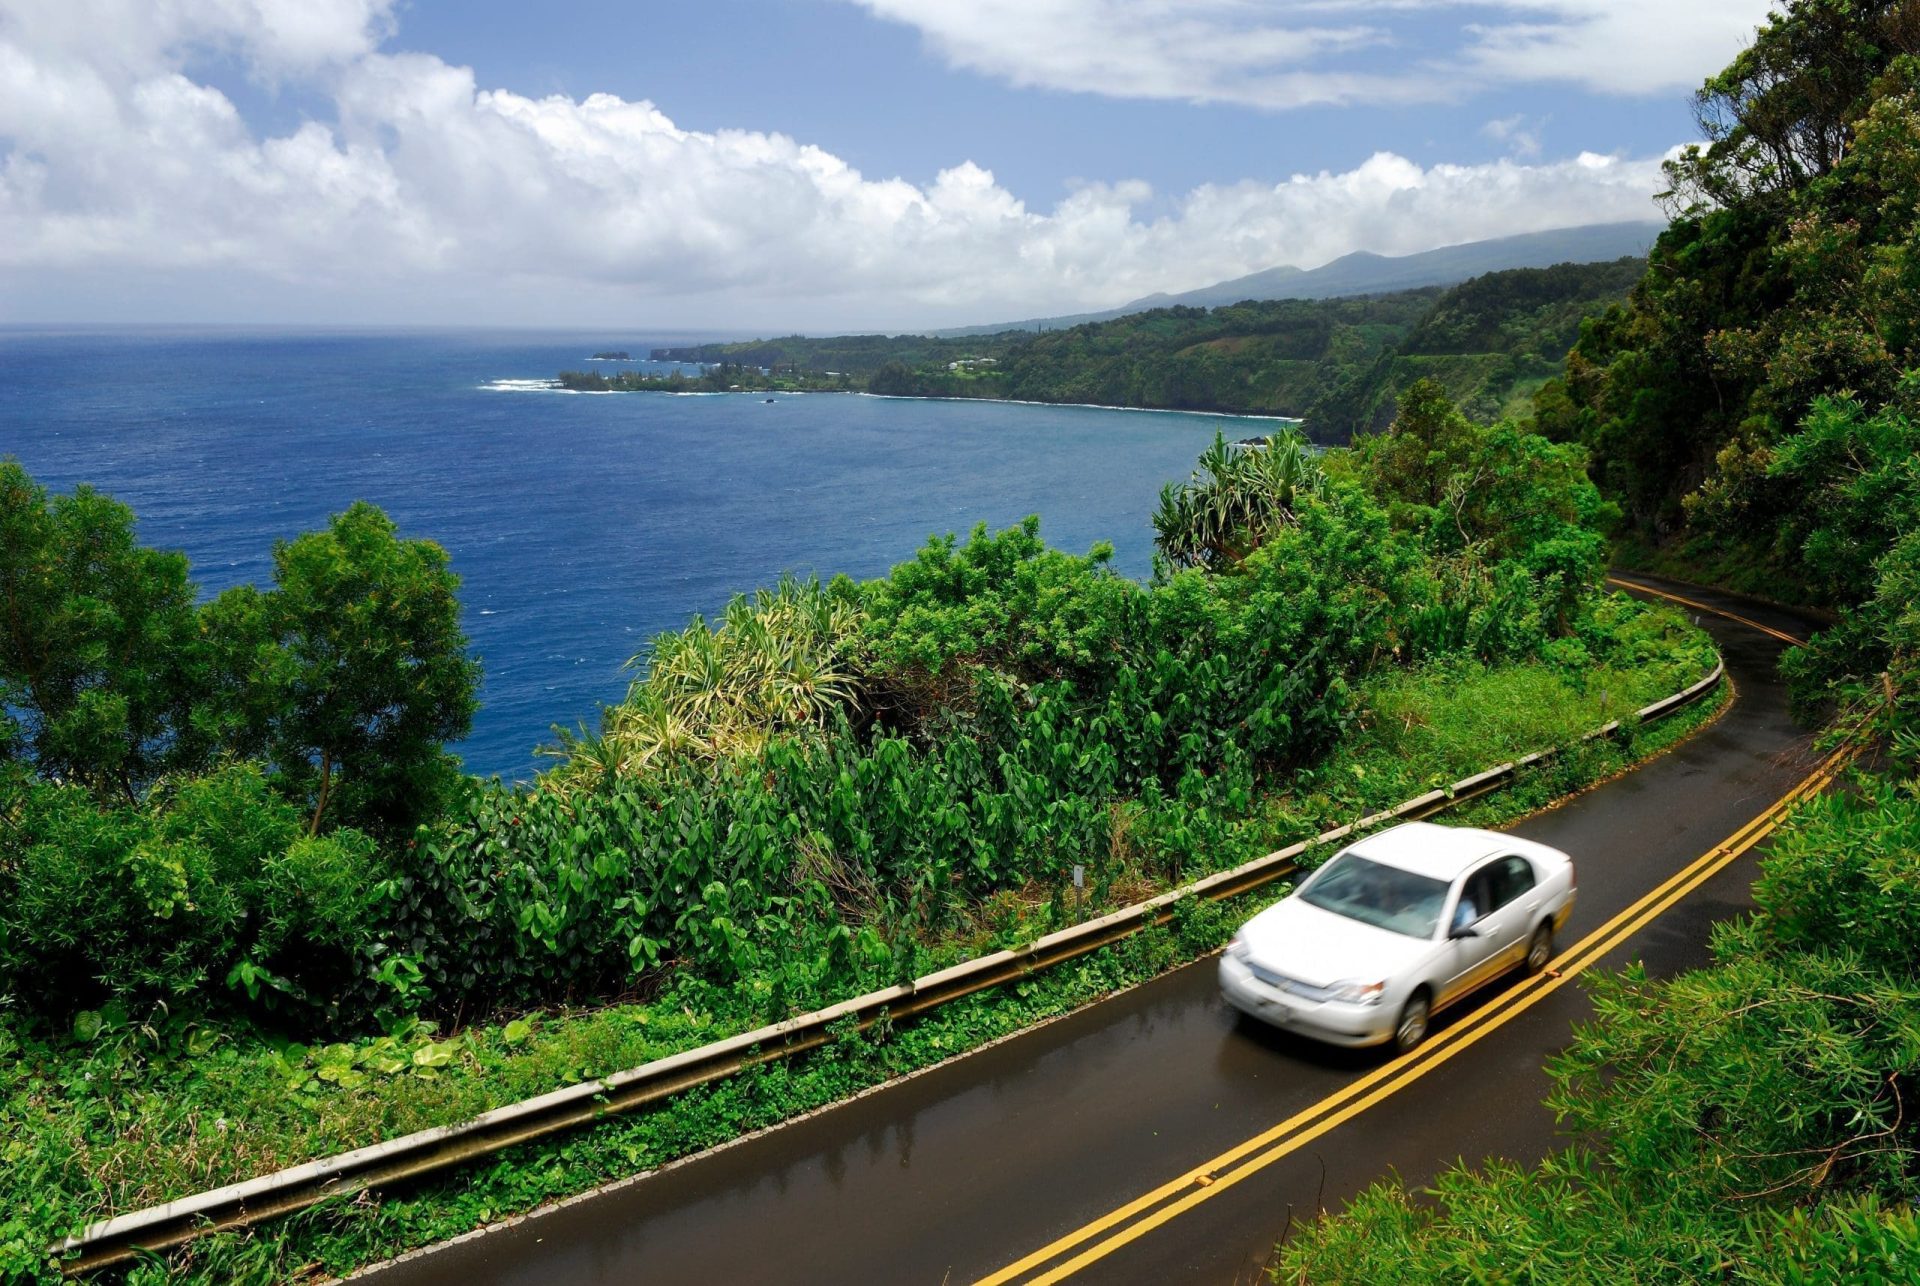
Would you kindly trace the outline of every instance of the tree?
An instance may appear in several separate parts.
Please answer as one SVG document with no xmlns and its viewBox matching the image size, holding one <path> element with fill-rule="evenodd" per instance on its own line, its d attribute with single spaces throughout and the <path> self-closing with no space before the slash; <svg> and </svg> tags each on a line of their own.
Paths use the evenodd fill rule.
<svg viewBox="0 0 1920 1286">
<path fill-rule="evenodd" d="M 15 460 L 0 461 L 0 722 L 12 725 L 0 739 L 0 756 L 23 746 L 43 774 L 84 783 L 98 794 L 113 793 L 132 801 L 162 772 L 197 760 L 206 748 L 191 718 L 197 687 L 198 640 L 192 588 L 184 555 L 140 547 L 135 540 L 132 511 L 86 486 L 51 498 Z"/>
<path fill-rule="evenodd" d="M 356 823 L 391 832 L 417 820 L 442 785 L 447 766 L 443 743 L 464 736 L 470 727 L 480 669 L 459 626 L 458 583 L 443 548 L 427 540 L 401 540 L 392 521 L 377 508 L 360 501 L 331 519 L 328 528 L 275 544 L 275 590 L 255 599 L 249 589 L 223 595 L 217 609 L 228 621 L 251 622 L 258 642 L 242 650 L 248 671 L 248 701 L 257 733 L 288 783 L 306 789 L 311 799 L 308 833 L 317 833 L 342 790 L 351 797 L 345 811 Z"/>
<path fill-rule="evenodd" d="M 1400 500 L 1428 506 L 1439 506 L 1445 500 L 1449 483 L 1466 463 L 1476 436 L 1475 429 L 1436 381 L 1422 378 L 1406 390 L 1399 399 L 1398 412 L 1387 433 L 1355 440 L 1356 459 L 1365 460 L 1375 493 L 1384 499 Z"/>
<path fill-rule="evenodd" d="M 1662 541 L 1683 533 L 1682 498 L 1728 471 L 1765 475 L 1769 451 L 1825 393 L 1853 392 L 1872 408 L 1892 394 L 1903 372 L 1919 362 L 1920 256 L 1915 254 L 1920 155 L 1913 142 L 1920 125 L 1920 4 L 1912 0 L 1797 0 L 1770 19 L 1749 49 L 1704 86 L 1697 100 L 1709 140 L 1668 167 L 1676 202 L 1686 207 L 1658 243 L 1627 309 L 1585 329 L 1563 380 L 1542 389 L 1536 402 L 1543 430 L 1556 439 L 1577 438 L 1593 451 L 1597 479 L 1622 502 L 1640 534 Z M 1779 594 L 1781 574 L 1799 581 L 1798 568 L 1761 563 L 1742 550 L 1722 552 L 1723 561 Z M 1821 587 L 1811 582 L 1798 592 L 1818 599 Z"/>
<path fill-rule="evenodd" d="M 1587 452 L 1577 444 L 1558 443 L 1509 421 L 1479 426 L 1466 418 L 1436 383 L 1420 380 L 1402 397 L 1398 416 L 1385 434 L 1356 439 L 1348 464 L 1375 498 L 1385 503 L 1396 527 L 1420 532 L 1430 551 L 1494 565 L 1511 560 L 1534 578 L 1558 628 L 1566 629 L 1580 600 L 1599 582 L 1607 553 L 1603 532 L 1619 519 L 1619 509 L 1605 501 L 1587 474 Z"/>
<path fill-rule="evenodd" d="M 1834 169 L 1845 154 L 1874 83 L 1897 55 L 1920 52 L 1920 7 L 1911 0 L 1801 0 L 1770 16 L 1751 44 L 1695 94 L 1695 114 L 1709 145 L 1689 147 L 1666 167 L 1675 200 L 1685 205 L 1730 207 L 1749 201 L 1770 201 L 1796 192 Z"/>
<path fill-rule="evenodd" d="M 1223 570 L 1243 560 L 1275 530 L 1293 522 L 1301 502 L 1324 492 L 1326 476 L 1297 431 L 1275 434 L 1257 444 L 1228 444 L 1220 433 L 1201 456 L 1192 480 L 1164 487 L 1153 519 L 1159 551 L 1176 566 Z"/>
</svg>

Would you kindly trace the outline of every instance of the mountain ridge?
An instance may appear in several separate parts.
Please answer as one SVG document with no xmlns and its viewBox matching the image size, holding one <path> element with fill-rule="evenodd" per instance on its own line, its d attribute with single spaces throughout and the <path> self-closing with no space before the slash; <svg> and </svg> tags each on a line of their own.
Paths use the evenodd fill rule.
<svg viewBox="0 0 1920 1286">
<path fill-rule="evenodd" d="M 930 336 L 957 338 L 1019 330 L 1044 331 L 1115 319 L 1153 309 L 1178 306 L 1215 307 L 1249 300 L 1338 298 L 1456 284 L 1487 273 L 1517 268 L 1546 268 L 1561 263 L 1597 263 L 1645 255 L 1665 225 L 1652 220 L 1585 225 L 1452 245 L 1404 256 L 1388 256 L 1366 251 L 1352 252 L 1310 270 L 1285 264 L 1177 294 L 1155 293 L 1105 311 L 927 331 Z"/>
</svg>

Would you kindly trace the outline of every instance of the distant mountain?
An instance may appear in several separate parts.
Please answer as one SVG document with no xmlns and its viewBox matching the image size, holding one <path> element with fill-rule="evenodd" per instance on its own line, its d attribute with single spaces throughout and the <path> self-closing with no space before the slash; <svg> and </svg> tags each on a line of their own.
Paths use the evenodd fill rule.
<svg viewBox="0 0 1920 1286">
<path fill-rule="evenodd" d="M 1517 268 L 1541 268 L 1563 263 L 1597 263 L 1645 255 L 1665 225 L 1652 221 L 1591 225 L 1462 244 L 1395 258 L 1358 251 L 1311 270 L 1285 265 L 1180 294 L 1155 294 L 1103 312 L 931 331 L 942 338 L 986 335 L 1012 330 L 1056 330 L 1171 306 L 1215 307 L 1250 300 L 1339 298 L 1455 284 L 1486 273 Z"/>
</svg>

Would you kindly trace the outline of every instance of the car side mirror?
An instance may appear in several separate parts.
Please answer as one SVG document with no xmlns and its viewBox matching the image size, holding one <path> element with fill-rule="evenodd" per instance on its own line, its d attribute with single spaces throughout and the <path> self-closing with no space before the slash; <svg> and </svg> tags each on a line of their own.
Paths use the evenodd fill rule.
<svg viewBox="0 0 1920 1286">
<path fill-rule="evenodd" d="M 1452 929 L 1448 936 L 1450 940 L 1473 939 L 1481 936 L 1476 929 L 1470 926 L 1459 926 Z"/>
</svg>

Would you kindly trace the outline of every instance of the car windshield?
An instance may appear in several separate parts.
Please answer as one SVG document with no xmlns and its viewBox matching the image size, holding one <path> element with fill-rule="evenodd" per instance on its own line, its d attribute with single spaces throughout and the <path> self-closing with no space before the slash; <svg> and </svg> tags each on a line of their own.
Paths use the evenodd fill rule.
<svg viewBox="0 0 1920 1286">
<path fill-rule="evenodd" d="M 1382 929 L 1430 940 L 1438 925 L 1448 886 L 1446 882 L 1396 868 L 1348 852 L 1331 861 L 1301 892 L 1302 899 L 1311 905 Z"/>
</svg>

